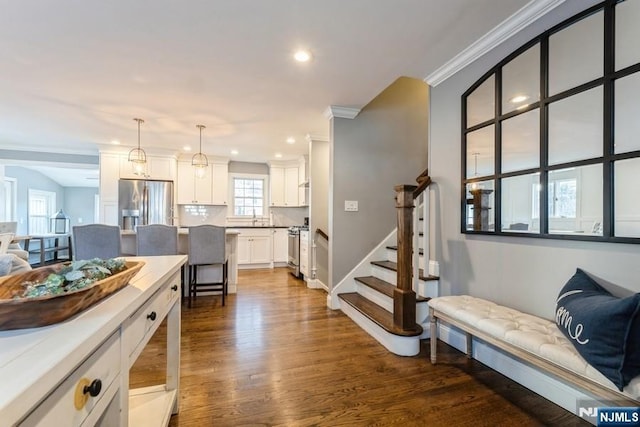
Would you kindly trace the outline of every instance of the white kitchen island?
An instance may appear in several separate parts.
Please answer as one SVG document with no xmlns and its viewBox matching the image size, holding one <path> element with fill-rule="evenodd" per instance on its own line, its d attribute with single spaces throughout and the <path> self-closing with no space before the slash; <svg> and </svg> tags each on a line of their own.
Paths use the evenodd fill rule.
<svg viewBox="0 0 640 427">
<path fill-rule="evenodd" d="M 237 293 L 238 261 L 237 251 L 239 230 L 228 228 L 226 230 L 226 248 L 228 260 L 228 293 Z M 136 232 L 124 230 L 121 232 L 122 254 L 136 254 Z M 180 254 L 188 254 L 188 228 L 179 228 L 178 233 L 178 250 Z M 216 277 L 211 277 L 209 281 L 220 281 L 219 275 L 222 273 L 219 267 L 210 267 Z M 207 267 L 200 267 L 199 274 L 208 275 Z M 210 276 L 206 276 L 208 280 Z"/>
<path fill-rule="evenodd" d="M 0 425 L 7 426 L 166 426 L 172 413 L 178 413 L 180 350 L 180 270 L 187 258 L 183 255 L 126 258 L 131 261 L 144 261 L 145 265 L 125 287 L 66 321 L 49 326 L 0 332 Z M 165 384 L 129 391 L 129 370 L 165 316 L 167 320 L 167 371 Z"/>
</svg>

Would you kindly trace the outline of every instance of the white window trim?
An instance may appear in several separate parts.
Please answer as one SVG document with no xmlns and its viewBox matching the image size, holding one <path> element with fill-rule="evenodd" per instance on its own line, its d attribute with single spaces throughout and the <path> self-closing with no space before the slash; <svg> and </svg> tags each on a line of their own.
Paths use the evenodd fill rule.
<svg viewBox="0 0 640 427">
<path fill-rule="evenodd" d="M 56 212 L 57 196 L 56 192 L 43 190 L 33 189 L 29 188 L 28 191 L 27 211 L 28 225 L 28 234 L 45 234 L 49 232 L 49 218 Z M 49 199 L 49 204 L 48 208 L 46 232 L 44 233 L 36 233 L 31 230 L 31 212 L 29 211 L 31 198 L 38 196 L 45 197 Z"/>
<path fill-rule="evenodd" d="M 230 196 L 229 211 L 230 215 L 226 218 L 232 220 L 236 219 L 245 220 L 251 217 L 249 216 L 235 216 L 235 202 L 234 183 L 234 179 L 260 179 L 264 180 L 263 195 L 264 209 L 263 218 L 269 218 L 269 210 L 270 202 L 269 198 L 270 194 L 270 189 L 269 174 L 257 174 L 235 173 L 230 173 L 228 183 L 228 193 Z"/>
<path fill-rule="evenodd" d="M 3 208 L 5 209 L 5 213 L 4 213 L 6 221 L 17 221 L 17 178 L 4 177 L 5 192 L 6 198 L 5 206 Z M 6 191 L 9 191 L 9 194 L 6 194 Z"/>
</svg>

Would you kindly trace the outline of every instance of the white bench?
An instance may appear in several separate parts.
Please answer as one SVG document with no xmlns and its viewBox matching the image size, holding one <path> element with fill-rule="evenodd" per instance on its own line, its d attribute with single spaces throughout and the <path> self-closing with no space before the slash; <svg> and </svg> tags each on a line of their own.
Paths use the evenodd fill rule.
<svg viewBox="0 0 640 427">
<path fill-rule="evenodd" d="M 594 397 L 604 399 L 613 404 L 620 406 L 640 406 L 640 377 L 634 378 L 621 393 L 613 383 L 586 362 L 552 321 L 531 315 L 478 298 L 464 295 L 432 298 L 429 302 L 431 321 L 431 363 L 436 364 L 437 321 L 441 320 L 465 332 L 467 357 L 472 358 L 472 338 L 476 337 L 563 381 L 580 388 Z"/>
</svg>

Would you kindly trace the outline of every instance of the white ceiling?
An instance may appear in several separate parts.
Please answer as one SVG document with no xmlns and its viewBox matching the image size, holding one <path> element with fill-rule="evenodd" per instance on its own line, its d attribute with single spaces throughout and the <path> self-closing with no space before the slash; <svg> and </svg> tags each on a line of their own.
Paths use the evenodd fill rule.
<svg viewBox="0 0 640 427">
<path fill-rule="evenodd" d="M 306 135 L 328 137 L 328 121 L 323 113 L 330 104 L 361 108 L 401 75 L 422 80 L 525 5 L 529 0 L 275 0 L 153 0 L 66 0 L 48 1 L 26 0 L 0 0 L 0 47 L 2 76 L 0 83 L 0 147 L 27 150 L 97 153 L 98 148 L 118 139 L 126 149 L 136 144 L 137 130 L 133 117 L 142 117 L 141 146 L 148 151 L 180 152 L 186 144 L 198 151 L 198 123 L 208 126 L 203 133 L 203 153 L 244 161 L 267 162 L 278 152 L 287 160 L 307 153 Z M 314 59 L 305 64 L 296 63 L 291 56 L 298 47 L 311 50 Z M 287 137 L 295 137 L 296 144 L 286 144 Z M 233 148 L 240 152 L 235 158 L 229 153 Z"/>
</svg>

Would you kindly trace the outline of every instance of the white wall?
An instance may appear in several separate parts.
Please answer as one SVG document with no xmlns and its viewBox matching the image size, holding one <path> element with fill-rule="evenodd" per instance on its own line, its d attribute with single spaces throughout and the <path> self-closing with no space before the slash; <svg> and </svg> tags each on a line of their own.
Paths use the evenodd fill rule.
<svg viewBox="0 0 640 427">
<path fill-rule="evenodd" d="M 640 274 L 640 245 L 618 244 L 510 237 L 464 235 L 460 233 L 461 94 L 473 83 L 504 57 L 544 30 L 596 2 L 569 0 L 554 10 L 552 16 L 546 16 L 525 30 L 431 90 L 430 131 L 430 174 L 434 183 L 431 189 L 431 230 L 431 256 L 440 262 L 441 294 L 469 294 L 487 299 L 547 318 L 552 318 L 558 291 L 579 266 L 591 274 L 640 293 L 640 282 L 636 279 Z"/>
</svg>

